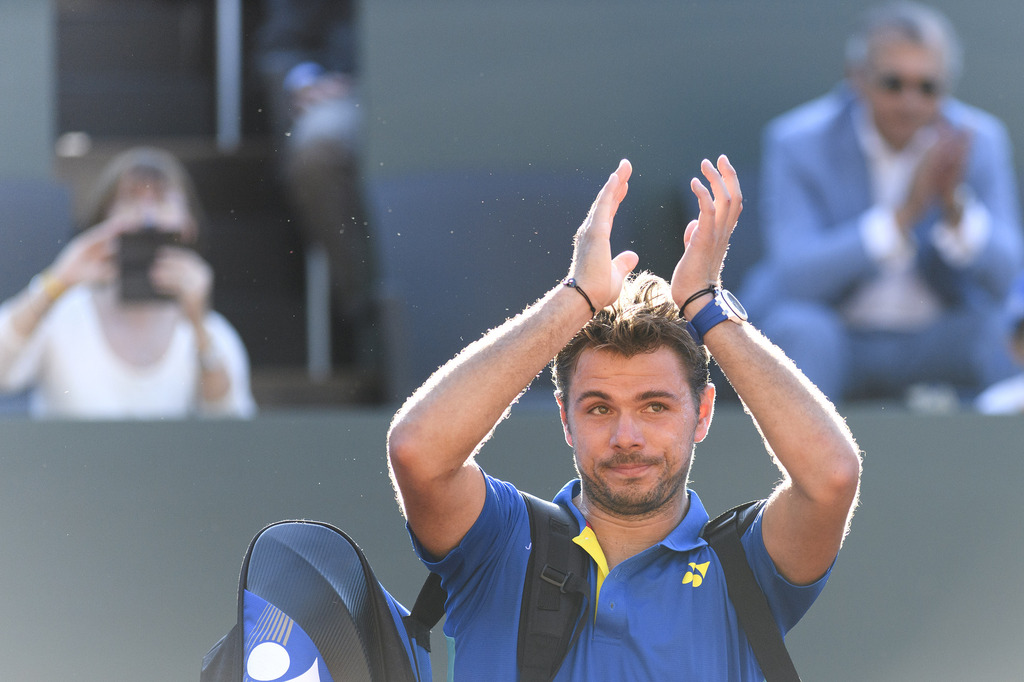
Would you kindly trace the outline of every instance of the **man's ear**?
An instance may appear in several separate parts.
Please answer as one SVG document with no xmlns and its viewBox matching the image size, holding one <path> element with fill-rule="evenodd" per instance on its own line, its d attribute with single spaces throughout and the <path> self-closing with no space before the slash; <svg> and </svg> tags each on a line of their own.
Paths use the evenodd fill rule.
<svg viewBox="0 0 1024 682">
<path fill-rule="evenodd" d="M 565 440 L 570 447 L 573 447 L 573 441 L 567 413 L 563 398 L 563 394 L 559 391 L 555 391 L 554 396 L 559 407 L 560 418 L 562 423 L 564 436 Z"/>
<path fill-rule="evenodd" d="M 716 388 L 714 384 L 709 382 L 702 391 L 700 401 L 698 407 L 698 421 L 694 436 L 694 442 L 698 443 L 704 440 L 709 430 L 713 417 L 716 392 Z"/>
</svg>

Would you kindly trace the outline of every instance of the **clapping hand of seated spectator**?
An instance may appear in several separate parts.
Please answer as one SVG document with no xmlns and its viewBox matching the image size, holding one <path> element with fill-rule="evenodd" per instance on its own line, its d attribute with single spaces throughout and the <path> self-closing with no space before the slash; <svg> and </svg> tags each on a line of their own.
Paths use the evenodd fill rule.
<svg viewBox="0 0 1024 682">
<path fill-rule="evenodd" d="M 960 190 L 966 169 L 970 145 L 970 137 L 967 131 L 944 125 L 940 127 L 940 138 L 933 147 L 937 194 L 943 210 L 945 222 L 952 227 L 957 227 L 960 223 L 964 207 Z"/>
<path fill-rule="evenodd" d="M 905 202 L 897 213 L 898 224 L 908 235 L 922 216 L 935 201 L 942 207 L 945 223 L 954 228 L 959 225 L 963 210 L 963 200 L 958 191 L 962 183 L 969 152 L 970 140 L 968 133 L 943 122 L 938 125 L 938 137 L 925 154 L 916 170 Z"/>
</svg>

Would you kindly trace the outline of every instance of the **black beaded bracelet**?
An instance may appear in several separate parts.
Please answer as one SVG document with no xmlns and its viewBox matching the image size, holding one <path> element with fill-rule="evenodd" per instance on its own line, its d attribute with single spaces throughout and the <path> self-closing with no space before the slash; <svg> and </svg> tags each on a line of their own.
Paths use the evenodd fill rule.
<svg viewBox="0 0 1024 682">
<path fill-rule="evenodd" d="M 567 278 L 561 282 L 565 286 L 574 289 L 584 298 L 591 310 L 592 316 L 596 315 L 596 310 L 589 296 L 579 287 L 574 278 Z"/>
<path fill-rule="evenodd" d="M 689 304 L 705 294 L 715 294 L 716 288 L 712 286 L 707 287 L 707 288 L 700 290 L 689 297 L 679 309 L 680 316 L 685 317 L 684 310 Z"/>
</svg>

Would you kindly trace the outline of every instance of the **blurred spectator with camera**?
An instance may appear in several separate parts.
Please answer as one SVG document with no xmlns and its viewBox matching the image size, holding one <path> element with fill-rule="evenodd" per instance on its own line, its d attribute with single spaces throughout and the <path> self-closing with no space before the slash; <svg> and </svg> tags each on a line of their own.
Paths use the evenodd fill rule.
<svg viewBox="0 0 1024 682">
<path fill-rule="evenodd" d="M 272 130 L 281 145 L 280 172 L 289 199 L 297 212 L 297 224 L 306 249 L 318 245 L 326 252 L 331 286 L 335 363 L 375 374 L 381 366 L 380 349 L 375 348 L 375 255 L 362 194 L 360 170 L 361 112 L 358 81 L 356 3 L 348 0 L 265 0 L 254 46 L 253 62 L 268 102 Z"/>
<path fill-rule="evenodd" d="M 250 389 L 248 355 L 235 329 L 211 308 L 212 268 L 195 250 L 200 234 L 200 211 L 191 179 L 182 164 L 169 152 L 151 148 L 133 148 L 115 157 L 99 176 L 80 229 L 45 270 L 33 278 L 26 288 L 0 306 L 0 389 L 11 392 L 30 388 L 30 413 L 36 417 L 91 419 L 160 419 L 198 416 L 251 417 L 257 410 Z"/>
<path fill-rule="evenodd" d="M 845 80 L 831 92 L 780 116 L 766 127 L 763 143 L 761 214 L 767 258 L 745 283 L 744 302 L 765 333 L 787 353 L 832 400 L 902 396 L 919 386 L 948 387 L 967 398 L 1015 371 L 1001 334 L 1001 305 L 1022 261 L 1021 224 L 1010 140 L 1002 121 L 951 96 L 961 69 L 961 48 L 949 20 L 936 9 L 912 2 L 898 2 L 870 9 L 861 28 L 847 40 Z"/>
</svg>

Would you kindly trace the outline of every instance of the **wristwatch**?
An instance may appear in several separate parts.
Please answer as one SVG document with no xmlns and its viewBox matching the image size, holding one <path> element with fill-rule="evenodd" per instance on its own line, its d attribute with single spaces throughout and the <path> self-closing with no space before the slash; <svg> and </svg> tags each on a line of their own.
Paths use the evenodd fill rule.
<svg viewBox="0 0 1024 682">
<path fill-rule="evenodd" d="M 687 328 L 699 345 L 703 345 L 703 337 L 709 330 L 724 321 L 730 320 L 736 323 L 741 323 L 747 320 L 748 316 L 745 309 L 736 296 L 729 291 L 720 287 L 714 289 L 714 298 L 701 309 L 688 323 Z"/>
</svg>

